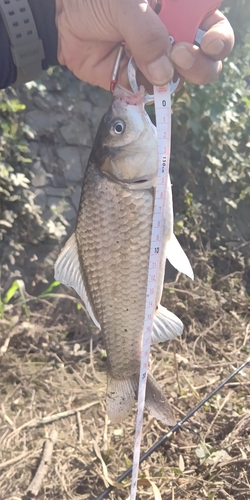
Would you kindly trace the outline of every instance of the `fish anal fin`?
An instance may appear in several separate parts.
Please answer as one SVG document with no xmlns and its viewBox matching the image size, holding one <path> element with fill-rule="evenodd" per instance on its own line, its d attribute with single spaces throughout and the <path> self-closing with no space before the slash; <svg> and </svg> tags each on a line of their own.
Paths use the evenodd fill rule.
<svg viewBox="0 0 250 500">
<path fill-rule="evenodd" d="M 56 262 L 55 267 L 55 279 L 59 281 L 63 284 L 73 288 L 81 298 L 86 308 L 86 309 L 97 328 L 101 328 L 99 323 L 95 316 L 87 291 L 85 284 L 78 253 L 78 250 L 75 233 L 73 233 L 63 248 Z"/>
<path fill-rule="evenodd" d="M 153 344 L 168 341 L 166 340 L 171 340 L 181 335 L 183 331 L 183 324 L 181 320 L 173 313 L 164 307 L 159 305 L 155 313 L 153 325 L 153 329 L 152 333 L 151 342 Z"/>
</svg>

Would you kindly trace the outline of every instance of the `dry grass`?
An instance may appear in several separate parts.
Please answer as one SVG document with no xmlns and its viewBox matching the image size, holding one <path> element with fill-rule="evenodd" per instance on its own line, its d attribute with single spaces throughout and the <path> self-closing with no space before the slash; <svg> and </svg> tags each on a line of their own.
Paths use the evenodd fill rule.
<svg viewBox="0 0 250 500">
<path fill-rule="evenodd" d="M 45 442 L 53 429 L 57 431 L 57 440 L 54 445 L 51 463 L 38 496 L 42 499 L 95 499 L 107 485 L 107 473 L 114 480 L 131 464 L 134 432 L 134 414 L 128 421 L 116 426 L 110 424 L 105 415 L 105 357 L 99 336 L 95 335 L 83 311 L 78 309 L 75 301 L 56 296 L 45 300 L 35 300 L 27 303 L 30 317 L 26 317 L 21 305 L 17 304 L 7 310 L 0 322 L 3 349 L 0 360 L 0 495 L 5 500 L 28 499 L 27 489 L 37 469 Z M 215 276 L 209 281 L 209 267 L 205 260 L 197 260 L 197 272 L 203 279 L 196 278 L 194 284 L 179 276 L 175 282 L 166 285 L 164 303 L 185 321 L 186 329 L 183 338 L 177 342 L 152 348 L 151 369 L 164 388 L 176 410 L 177 418 L 181 418 L 236 367 L 247 358 L 250 351 L 249 301 L 245 296 L 240 273 L 222 277 Z M 180 430 L 141 466 L 140 476 L 151 479 L 158 487 L 164 500 L 236 499 L 243 500 L 249 499 L 250 419 L 250 367 L 246 369 L 195 415 L 187 425 L 187 431 Z M 146 413 L 142 451 L 146 450 L 167 431 Z M 138 499 L 154 499 L 154 494 L 148 482 L 139 487 Z M 129 490 L 128 486 L 121 490 L 114 490 L 110 496 L 111 500 L 128 498 Z M 108 466 L 106 471 L 100 458 Z"/>
</svg>

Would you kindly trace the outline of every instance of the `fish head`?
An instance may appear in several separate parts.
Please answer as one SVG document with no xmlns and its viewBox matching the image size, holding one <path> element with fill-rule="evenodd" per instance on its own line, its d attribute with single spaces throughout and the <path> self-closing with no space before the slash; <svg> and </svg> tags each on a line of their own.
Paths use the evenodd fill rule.
<svg viewBox="0 0 250 500">
<path fill-rule="evenodd" d="M 158 156 L 157 151 L 157 139 L 156 130 L 144 108 L 144 91 L 143 87 L 135 94 L 117 86 L 114 92 L 113 101 L 108 111 L 104 116 L 100 126 L 100 130 L 99 139 L 102 151 L 102 161 L 100 165 L 102 172 L 116 181 L 134 185 L 147 183 L 150 187 L 156 185 Z"/>
</svg>

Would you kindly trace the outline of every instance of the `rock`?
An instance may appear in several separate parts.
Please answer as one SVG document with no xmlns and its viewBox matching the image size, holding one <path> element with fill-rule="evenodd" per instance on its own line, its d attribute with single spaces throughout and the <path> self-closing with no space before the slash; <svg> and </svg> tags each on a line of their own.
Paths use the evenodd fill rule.
<svg viewBox="0 0 250 500">
<path fill-rule="evenodd" d="M 81 194 L 81 191 L 82 189 L 80 185 L 77 185 L 75 188 L 74 192 L 71 199 L 73 204 L 77 211 L 78 211 Z"/>
<path fill-rule="evenodd" d="M 40 188 L 36 188 L 34 192 L 35 197 L 34 198 L 34 203 L 39 206 L 42 212 L 44 211 L 47 204 L 47 198 L 46 194 L 44 190 Z"/>
<path fill-rule="evenodd" d="M 47 186 L 45 189 L 45 191 L 48 196 L 52 196 L 57 197 L 64 198 L 70 195 L 70 189 L 65 187 L 66 188 L 56 188 L 51 186 Z"/>
<path fill-rule="evenodd" d="M 28 124 L 32 132 L 36 134 L 40 134 L 45 133 L 54 129 L 59 125 L 57 124 L 67 120 L 67 115 L 64 113 L 50 113 L 40 110 L 33 110 L 26 113 L 25 118 L 26 123 Z"/>
<path fill-rule="evenodd" d="M 38 142 L 34 141 L 31 141 L 29 144 L 29 149 L 31 158 L 33 158 L 33 159 L 37 157 L 38 156 L 38 152 L 39 146 Z"/>
<path fill-rule="evenodd" d="M 63 213 L 63 214 L 66 219 L 66 220 L 71 221 L 75 220 L 77 216 L 76 210 L 70 205 L 72 204 L 68 204 L 67 208 Z"/>
<path fill-rule="evenodd" d="M 61 127 L 60 131 L 67 144 L 72 145 L 92 146 L 91 129 L 90 125 L 88 121 L 84 121 L 77 118 L 73 118 L 68 124 Z"/>
<path fill-rule="evenodd" d="M 87 167 L 88 162 L 91 151 L 91 149 L 89 148 L 81 148 L 80 151 L 80 155 L 82 166 L 82 168 L 83 176 Z"/>
<path fill-rule="evenodd" d="M 47 198 L 47 206 L 51 208 L 52 209 L 56 209 L 56 211 L 59 207 L 60 205 L 60 213 L 62 213 L 62 209 L 61 208 L 63 205 L 64 201 L 57 197 L 52 196 Z"/>
<path fill-rule="evenodd" d="M 51 149 L 51 148 L 44 144 L 41 144 L 39 150 L 40 148 L 40 155 L 42 162 L 45 167 L 52 162 L 53 159 L 54 161 L 53 155 Z"/>
<path fill-rule="evenodd" d="M 49 111 L 51 107 L 46 101 L 47 100 L 43 99 L 45 98 L 38 95 L 33 97 L 33 102 L 40 110 L 45 111 Z"/>
<path fill-rule="evenodd" d="M 81 180 L 83 176 L 83 169 L 80 154 L 79 148 L 67 146 L 58 148 L 57 152 L 59 157 L 64 161 L 65 165 L 64 171 L 65 177 L 68 181 L 77 182 Z"/>
<path fill-rule="evenodd" d="M 95 106 L 99 108 L 100 107 L 106 108 L 107 111 L 112 99 L 111 93 L 98 87 L 96 87 L 92 86 L 92 87 L 88 89 L 88 96 L 90 100 L 94 105 Z"/>
<path fill-rule="evenodd" d="M 84 116 L 87 115 L 91 120 L 91 116 L 93 108 L 92 104 L 88 101 L 82 101 L 77 103 L 76 103 L 73 108 L 75 112 L 78 112 L 84 115 Z"/>
<path fill-rule="evenodd" d="M 40 95 L 35 96 L 33 101 L 37 107 L 43 111 L 49 110 L 53 107 L 55 108 L 60 105 L 61 101 L 60 100 L 60 96 L 55 95 L 51 93 L 45 92 L 44 92 L 42 97 L 40 97 Z"/>
<path fill-rule="evenodd" d="M 46 185 L 47 181 L 47 174 L 43 167 L 41 165 L 41 161 L 36 161 L 32 166 L 31 170 L 34 175 L 34 176 L 31 181 L 31 184 L 35 187 L 41 187 Z"/>
<path fill-rule="evenodd" d="M 103 116 L 107 111 L 108 108 L 98 108 L 94 107 L 91 115 L 92 129 L 92 141 L 94 141 L 95 136 L 100 123 Z"/>
</svg>

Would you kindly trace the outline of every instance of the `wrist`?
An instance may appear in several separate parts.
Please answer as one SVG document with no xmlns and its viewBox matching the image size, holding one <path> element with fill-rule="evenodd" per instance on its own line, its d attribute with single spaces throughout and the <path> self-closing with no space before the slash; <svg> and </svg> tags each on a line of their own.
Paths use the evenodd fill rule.
<svg viewBox="0 0 250 500">
<path fill-rule="evenodd" d="M 58 64 L 57 55 L 57 32 L 55 18 L 55 0 L 15 0 L 10 0 L 7 2 L 0 0 L 0 65 L 1 69 L 0 78 L 0 88 L 5 88 L 10 85 L 24 83 L 37 78 L 43 69 L 47 69 L 49 66 Z"/>
<path fill-rule="evenodd" d="M 55 0 L 28 0 L 28 2 L 34 18 L 39 38 L 42 40 L 44 51 L 45 56 L 42 62 L 42 69 L 47 71 L 48 67 L 58 65 L 57 53 L 58 37 L 56 23 L 56 9 Z"/>
</svg>

